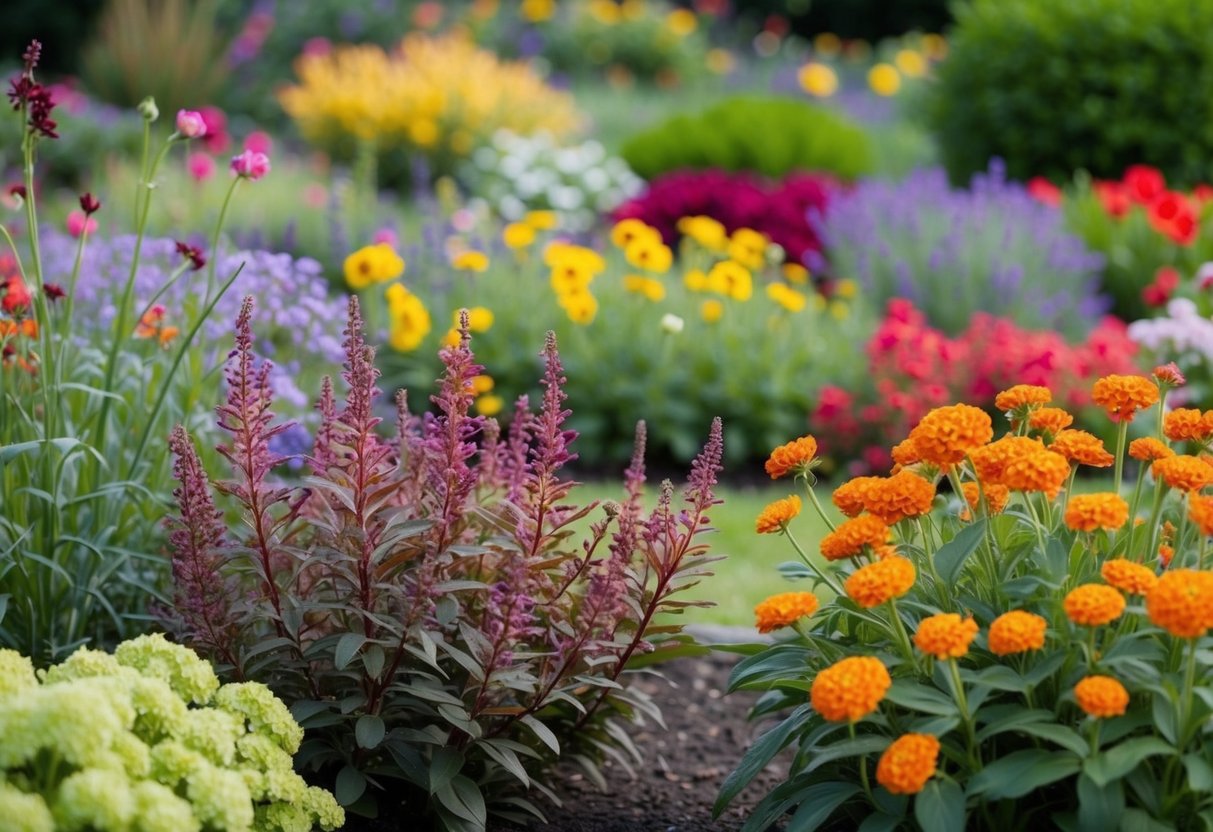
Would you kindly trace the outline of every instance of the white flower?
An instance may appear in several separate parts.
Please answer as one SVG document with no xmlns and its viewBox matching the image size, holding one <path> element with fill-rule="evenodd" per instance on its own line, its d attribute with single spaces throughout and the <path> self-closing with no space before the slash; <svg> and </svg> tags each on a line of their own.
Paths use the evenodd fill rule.
<svg viewBox="0 0 1213 832">
<path fill-rule="evenodd" d="M 678 334 L 683 331 L 685 324 L 684 319 L 672 313 L 666 313 L 661 320 L 661 328 L 666 332 L 672 334 Z"/>
</svg>

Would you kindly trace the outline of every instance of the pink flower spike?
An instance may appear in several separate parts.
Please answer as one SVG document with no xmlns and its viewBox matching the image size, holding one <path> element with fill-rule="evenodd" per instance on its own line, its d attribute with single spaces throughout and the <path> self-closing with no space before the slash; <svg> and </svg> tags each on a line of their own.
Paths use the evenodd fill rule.
<svg viewBox="0 0 1213 832">
<path fill-rule="evenodd" d="M 269 134 L 263 131 L 255 131 L 246 137 L 244 144 L 244 149 L 250 151 L 267 155 L 271 153 L 273 143 Z"/>
<path fill-rule="evenodd" d="M 97 229 L 98 225 L 96 220 L 87 216 L 83 211 L 71 211 L 67 218 L 67 230 L 72 237 L 78 238 L 84 233 L 93 234 Z"/>
<path fill-rule="evenodd" d="M 398 244 L 398 236 L 395 231 L 389 228 L 382 228 L 375 232 L 372 239 L 373 244 L 385 244 L 394 247 Z"/>
<path fill-rule="evenodd" d="M 216 166 L 214 159 L 205 153 L 190 153 L 187 158 L 187 167 L 191 176 L 195 181 L 200 183 L 205 181 L 214 175 Z"/>
<path fill-rule="evenodd" d="M 232 158 L 231 169 L 236 175 L 256 181 L 265 176 L 270 170 L 270 161 L 267 154 L 246 150 L 240 154 Z"/>
<path fill-rule="evenodd" d="M 176 117 L 176 130 L 183 137 L 189 139 L 203 137 L 207 131 L 207 125 L 200 112 L 187 110 L 179 110 Z"/>
</svg>

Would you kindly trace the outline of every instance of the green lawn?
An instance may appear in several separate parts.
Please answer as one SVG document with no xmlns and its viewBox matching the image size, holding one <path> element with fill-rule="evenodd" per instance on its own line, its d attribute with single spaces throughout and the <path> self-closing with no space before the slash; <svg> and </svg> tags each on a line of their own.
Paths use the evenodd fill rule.
<svg viewBox="0 0 1213 832">
<path fill-rule="evenodd" d="M 777 569 L 780 563 L 799 559 L 789 541 L 783 535 L 758 535 L 753 528 L 755 520 L 765 504 L 793 493 L 806 496 L 788 480 L 761 487 L 720 487 L 717 494 L 725 501 L 711 514 L 712 526 L 717 531 L 704 537 L 715 553 L 725 555 L 725 559 L 713 564 L 715 575 L 703 581 L 686 595 L 687 599 L 706 599 L 714 601 L 716 606 L 704 609 L 692 609 L 687 612 L 686 623 L 706 623 L 730 625 L 753 625 L 753 606 L 767 595 L 795 588 L 809 588 L 802 583 L 793 584 L 782 578 Z M 793 534 L 806 552 L 818 558 L 818 543 L 827 530 L 805 498 L 802 512 L 792 525 Z M 618 499 L 621 495 L 621 487 L 608 483 L 594 483 L 585 485 L 585 491 L 601 499 Z M 816 489 L 819 498 L 829 511 L 840 517 L 830 503 L 831 485 L 819 484 Z"/>
</svg>

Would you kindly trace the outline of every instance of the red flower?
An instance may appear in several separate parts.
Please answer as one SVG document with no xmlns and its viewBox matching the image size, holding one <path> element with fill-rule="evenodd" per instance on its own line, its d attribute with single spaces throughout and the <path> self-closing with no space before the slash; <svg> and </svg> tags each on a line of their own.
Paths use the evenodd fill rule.
<svg viewBox="0 0 1213 832">
<path fill-rule="evenodd" d="M 1187 245 L 1194 241 L 1198 229 L 1195 211 L 1187 198 L 1178 192 L 1165 191 L 1149 204 L 1147 215 L 1151 226 L 1180 245 Z"/>
<path fill-rule="evenodd" d="M 30 307 L 32 299 L 27 287 L 20 277 L 16 275 L 9 277 L 5 285 L 6 290 L 0 303 L 4 311 L 15 316 L 20 315 Z"/>
<path fill-rule="evenodd" d="M 1026 185 L 1029 195 L 1044 204 L 1052 206 L 1060 205 L 1062 197 L 1061 189 L 1044 177 L 1037 176 L 1029 179 Z"/>
<path fill-rule="evenodd" d="M 1143 302 L 1150 306 L 1155 307 L 1164 305 L 1170 298 L 1179 285 L 1181 279 L 1178 271 L 1171 266 L 1163 266 L 1156 271 L 1154 281 L 1142 289 Z"/>
<path fill-rule="evenodd" d="M 1128 189 L 1122 183 L 1096 180 L 1093 184 L 1093 189 L 1103 208 L 1107 214 L 1115 218 L 1121 218 L 1127 214 L 1131 206 L 1131 202 Z"/>
<path fill-rule="evenodd" d="M 1166 187 L 1165 179 L 1159 169 L 1146 165 L 1133 165 L 1126 170 L 1123 178 L 1123 182 L 1127 189 L 1129 197 L 1135 202 L 1148 205 L 1164 192 Z"/>
</svg>

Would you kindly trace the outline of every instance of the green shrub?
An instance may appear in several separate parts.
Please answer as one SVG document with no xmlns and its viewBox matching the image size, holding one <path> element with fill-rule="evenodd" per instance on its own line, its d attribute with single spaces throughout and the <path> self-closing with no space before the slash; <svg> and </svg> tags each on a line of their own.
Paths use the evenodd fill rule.
<svg viewBox="0 0 1213 832">
<path fill-rule="evenodd" d="M 1213 4 L 1174 0 L 1075 0 L 1063 4 L 1045 0 L 977 0 L 958 7 L 949 58 L 939 67 L 939 83 L 928 107 L 951 177 L 958 182 L 985 168 L 991 156 L 1003 157 L 1013 178 L 1041 175 L 1059 181 L 1081 168 L 1097 176 L 1116 177 L 1132 163 L 1158 165 L 1170 180 L 1191 185 L 1213 172 L 1213 57 Z"/>
<path fill-rule="evenodd" d="M 796 170 L 826 171 L 848 180 L 870 171 L 870 153 L 868 139 L 862 128 L 842 116 L 804 102 L 774 97 L 738 97 L 725 100 L 698 115 L 678 115 L 626 142 L 622 154 L 632 169 L 647 180 L 671 170 L 715 168 L 733 171 L 751 171 L 775 178 Z"/>
</svg>

